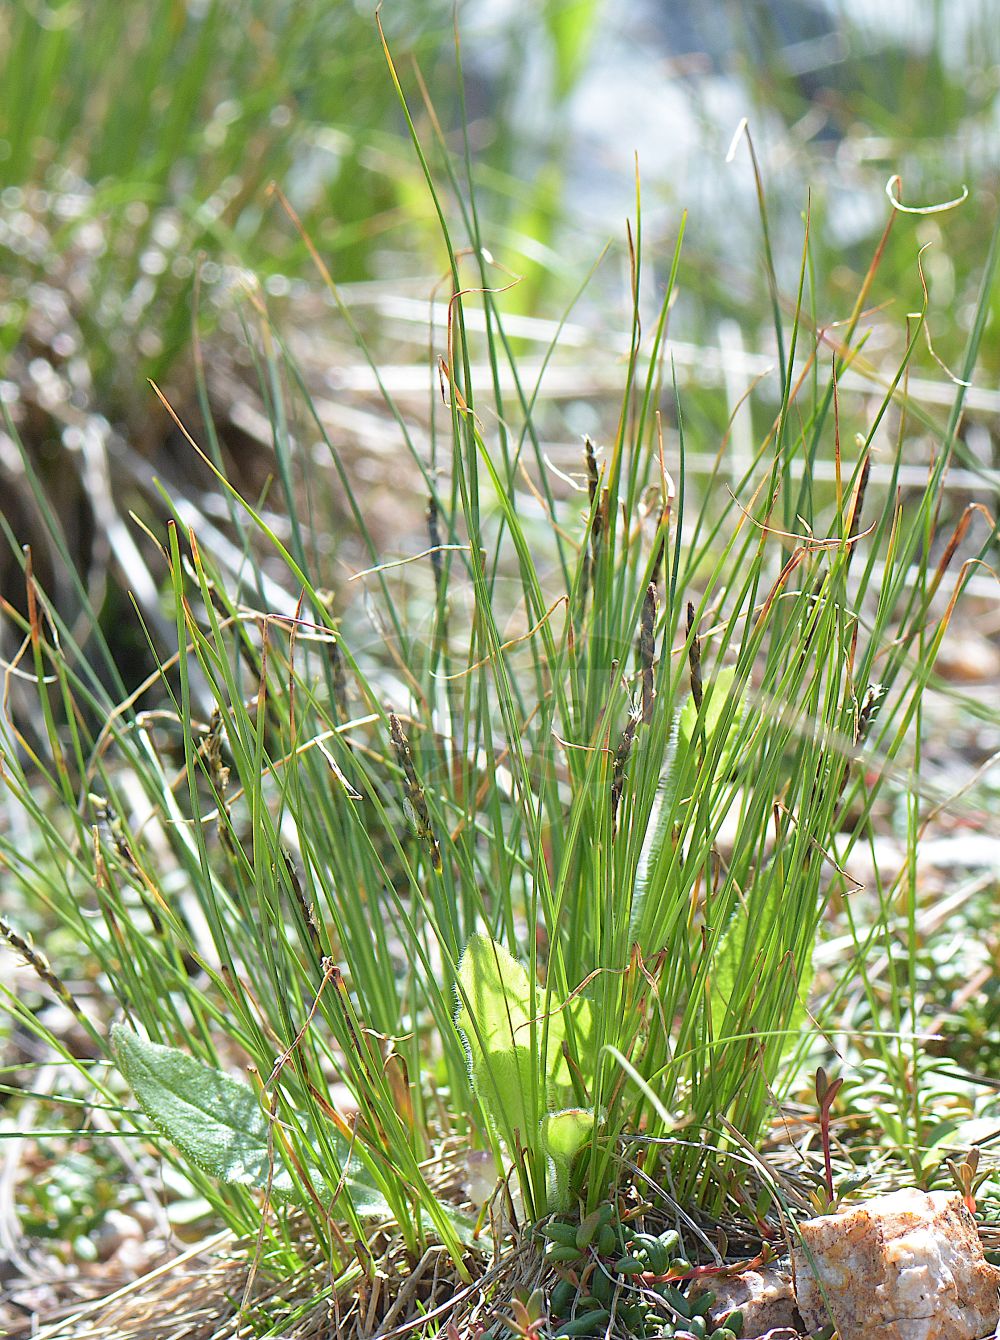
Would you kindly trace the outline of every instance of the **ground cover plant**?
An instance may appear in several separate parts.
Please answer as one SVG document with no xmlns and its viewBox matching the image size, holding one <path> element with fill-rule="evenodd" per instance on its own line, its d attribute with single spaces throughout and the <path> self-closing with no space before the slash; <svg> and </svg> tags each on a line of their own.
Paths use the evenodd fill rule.
<svg viewBox="0 0 1000 1340">
<path fill-rule="evenodd" d="M 886 237 L 849 312 L 814 313 L 806 210 L 798 291 L 787 319 L 775 297 L 775 371 L 752 392 L 768 430 L 735 474 L 722 444 L 704 487 L 691 489 L 685 412 L 670 375 L 669 314 L 683 265 L 683 219 L 648 319 L 640 208 L 628 236 L 630 319 L 617 410 L 582 444 L 573 471 L 554 471 L 543 447 L 545 376 L 528 383 L 505 323 L 505 275 L 487 253 L 469 184 L 437 145 L 414 142 L 448 255 L 446 320 L 432 328 L 427 439 L 387 397 L 425 508 L 425 538 L 387 554 L 354 501 L 352 474 L 312 413 L 321 457 L 287 427 L 312 412 L 293 357 L 262 303 L 249 305 L 248 335 L 269 393 L 276 480 L 288 526 L 281 534 L 227 481 L 208 429 L 176 423 L 205 467 L 246 557 L 237 583 L 180 517 L 156 533 L 175 644 L 149 638 L 160 669 L 136 690 L 123 682 L 94 610 L 82 645 L 21 554 L 27 613 L 6 609 L 20 645 L 6 673 L 4 783 L 27 822 L 0 835 L 6 878 L 71 943 L 91 989 L 73 991 L 19 929 L 3 932 L 77 1019 L 76 1046 L 48 1033 L 22 998 L 6 996 L 18 1028 L 41 1035 L 75 1074 L 61 1097 L 154 1144 L 246 1245 L 242 1312 L 257 1334 L 316 1333 L 332 1317 L 341 1334 L 490 1327 L 496 1335 L 700 1334 L 685 1285 L 728 1254 L 713 1229 L 738 1224 L 753 1257 L 774 1239 L 792 1187 L 754 1156 L 833 1006 L 810 998 L 814 950 L 827 906 L 858 895 L 845 868 L 888 784 L 904 794 L 912 853 L 920 826 L 921 701 L 962 589 L 993 538 L 993 523 L 972 511 L 942 528 L 939 514 L 992 294 L 996 249 L 990 249 L 950 412 L 940 423 L 907 395 L 907 363 L 924 339 L 925 308 L 905 319 L 905 355 L 887 378 L 858 357 L 896 205 L 886 203 Z M 353 512 L 367 600 L 347 606 L 331 571 L 318 510 L 330 471 Z M 921 1050 L 900 992 L 894 1018 L 867 1028 L 906 1122 Z M 921 490 L 898 487 L 914 421 L 935 443 Z M 306 1279 L 294 1300 L 257 1297 L 257 1281 Z M 812 1204 L 847 1191 L 818 1157 Z M 838 1078 L 817 1084 L 818 1109 L 828 1117 Z M 856 940 L 881 933 L 893 908 L 885 904 Z M 763 265 L 773 278 L 765 210 Z"/>
</svg>

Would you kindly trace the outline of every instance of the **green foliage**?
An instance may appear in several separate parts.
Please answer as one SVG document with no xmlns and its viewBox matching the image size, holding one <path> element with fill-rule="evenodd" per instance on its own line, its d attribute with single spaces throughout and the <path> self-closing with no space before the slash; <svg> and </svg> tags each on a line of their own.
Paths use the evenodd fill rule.
<svg viewBox="0 0 1000 1340">
<path fill-rule="evenodd" d="M 564 1050 L 568 1038 L 563 1009 L 570 1012 L 575 1030 L 573 1055 L 584 1062 L 594 1022 L 589 1001 L 582 996 L 552 1010 L 544 1021 L 537 1019 L 538 992 L 532 992 L 528 975 L 501 943 L 474 934 L 464 950 L 458 967 L 457 987 L 460 1003 L 455 1022 L 469 1053 L 471 1077 L 477 1095 L 494 1128 L 501 1134 L 508 1150 L 525 1150 L 536 1163 L 545 1161 L 549 1174 L 549 1201 L 555 1210 L 567 1209 L 573 1160 L 593 1134 L 595 1118 L 592 1108 L 550 1109 L 560 1103 L 573 1088 Z M 557 1057 L 554 1069 L 547 1059 Z"/>
<path fill-rule="evenodd" d="M 365 1176 L 345 1171 L 352 1153 L 347 1141 L 337 1136 L 330 1142 L 337 1161 L 322 1174 L 315 1165 L 298 1169 L 298 1177 L 284 1164 L 281 1143 L 274 1141 L 272 1123 L 258 1095 L 251 1087 L 175 1048 L 152 1043 L 121 1024 L 112 1027 L 111 1042 L 116 1062 L 143 1110 L 160 1132 L 193 1164 L 223 1183 L 253 1188 L 301 1200 L 306 1196 L 303 1178 L 314 1191 L 323 1184 L 344 1191 L 359 1217 L 385 1218 L 393 1213 L 387 1201 Z"/>
<path fill-rule="evenodd" d="M 612 1313 L 631 1335 L 656 1340 L 710 1335 L 712 1340 L 736 1340 L 743 1332 L 743 1314 L 735 1310 L 726 1315 L 723 1325 L 709 1333 L 707 1318 L 716 1296 L 710 1287 L 693 1287 L 691 1262 L 677 1253 L 681 1239 L 674 1228 L 657 1233 L 641 1231 L 617 1218 L 612 1204 L 605 1203 L 579 1222 L 553 1219 L 541 1226 L 540 1235 L 545 1241 L 544 1257 L 559 1275 L 549 1294 L 549 1312 L 557 1336 L 595 1336 L 605 1335 Z"/>
<path fill-rule="evenodd" d="M 472 1080 L 481 1102 L 511 1149 L 532 1139 L 545 1105 L 544 1091 L 539 1097 L 534 1057 L 537 1049 L 532 1046 L 532 995 L 527 974 L 502 945 L 477 934 L 469 940 L 459 964 L 457 982 L 460 1003 L 455 1022 L 469 1051 Z"/>
<path fill-rule="evenodd" d="M 554 1210 L 565 1210 L 571 1201 L 571 1176 L 576 1158 L 593 1137 L 596 1119 L 592 1108 L 571 1108 L 560 1111 L 548 1113 L 542 1119 L 540 1132 L 542 1149 L 549 1160 L 549 1176 L 546 1188 L 546 1203 Z"/>
<path fill-rule="evenodd" d="M 562 1111 L 546 1114 L 542 1124 L 542 1140 L 545 1151 L 561 1168 L 567 1168 L 591 1137 L 594 1124 L 594 1113 L 585 1109 L 567 1109 Z"/>
<path fill-rule="evenodd" d="M 459 522 L 475 543 L 442 553 L 443 590 L 456 601 L 461 573 L 469 594 L 468 642 L 457 641 L 454 607 L 440 599 L 430 637 L 407 629 L 382 571 L 373 583 L 415 693 L 392 728 L 384 717 L 379 650 L 353 649 L 349 627 L 333 628 L 304 544 L 285 546 L 252 507 L 239 504 L 309 607 L 312 640 L 293 643 L 291 616 L 268 617 L 226 588 L 197 539 L 172 526 L 167 539 L 179 652 L 161 677 L 184 762 L 179 792 L 160 745 L 134 726 L 134 703 L 117 713 L 65 628 L 55 644 L 40 620 L 25 629 L 39 677 L 52 677 L 59 695 L 43 698 L 52 782 L 79 817 L 79 838 L 65 834 L 12 755 L 5 780 L 62 855 L 45 877 L 48 905 L 74 929 L 140 1027 L 211 1058 L 220 1032 L 269 1075 L 277 1036 L 296 1055 L 268 1089 L 283 1122 L 279 1183 L 322 1167 L 335 1187 L 344 1156 L 337 1120 L 323 1099 L 333 1073 L 356 1101 L 355 1154 L 416 1246 L 429 1223 L 461 1256 L 452 1218 L 425 1175 L 440 1090 L 448 1095 L 449 1121 L 493 1146 L 500 1176 L 512 1163 L 530 1215 L 564 1204 L 575 1189 L 593 1209 L 619 1177 L 615 1142 L 629 1130 L 668 1135 L 676 1118 L 708 1133 L 724 1118 L 750 1139 L 761 1127 L 801 1017 L 811 955 L 832 877 L 819 854 L 838 839 L 847 803 L 871 806 L 880 779 L 856 780 L 852 726 L 873 661 L 890 692 L 865 744 L 869 771 L 891 769 L 931 661 L 911 662 L 900 630 L 928 617 L 931 584 L 915 595 L 901 578 L 932 507 L 930 490 L 888 544 L 895 495 L 886 493 L 870 544 L 886 567 L 857 652 L 867 580 L 852 590 L 843 512 L 826 510 L 826 542 L 799 546 L 794 565 L 768 544 L 763 504 L 758 530 L 703 502 L 688 542 L 679 515 L 659 593 L 652 706 L 644 722 L 614 666 L 629 665 L 666 523 L 643 544 L 608 525 L 594 544 L 594 513 L 564 523 L 585 538 L 554 570 L 574 619 L 556 622 L 516 497 L 510 444 L 484 442 L 461 355 L 449 394 Z M 118 1039 L 123 1066 L 137 1095 L 181 1151 L 217 1174 L 258 1186 L 268 1167 L 266 1113 L 254 1094 L 174 1053 L 166 1075 L 145 1065 L 146 1045 Z M 609 516 L 634 514 L 650 482 L 649 421 L 624 416 L 605 469 Z M 712 635 L 701 635 L 702 709 L 693 711 L 683 661 L 672 661 L 686 596 L 715 552 L 701 603 L 721 609 Z M 726 1187 L 708 1138 L 673 1155 L 676 1194 L 716 1203 Z M 499 631 L 505 615 L 483 553 L 515 578 L 534 636 L 512 649 Z M 818 449 L 828 398 L 813 406 L 812 436 L 783 440 L 771 466 L 780 492 L 786 452 Z M 652 403 L 656 362 L 633 360 L 626 395 Z M 137 780 L 150 808 L 143 825 L 128 824 L 123 779 Z M 8 866 L 37 888 L 35 865 L 7 843 Z M 438 703 L 457 727 L 446 737 L 429 727 L 427 704 Z M 59 700 L 72 705 L 76 735 L 65 736 L 54 715 Z M 351 673 L 348 708 L 333 676 L 335 653 Z M 715 851 L 726 816 L 737 820 L 725 861 Z M 179 876 L 190 891 L 190 909 L 166 891 Z M 80 877 L 95 891 L 86 917 L 76 890 Z M 503 317 L 487 293 L 484 312 L 500 330 Z M 421 816 L 418 835 L 403 818 L 406 807 Z M 503 523 L 486 531 L 487 503 Z"/>
<path fill-rule="evenodd" d="M 580 1201 L 584 1225 L 629 1176 L 621 1148 L 641 1130 L 647 1179 L 662 1174 L 676 1200 L 720 1212 L 734 1190 L 733 1147 L 759 1137 L 794 1073 L 814 946 L 885 783 L 918 772 L 920 702 L 952 613 L 933 562 L 942 495 L 986 321 L 997 256 L 991 249 L 951 411 L 921 425 L 935 440 L 922 489 L 901 495 L 903 379 L 925 315 L 907 318 L 905 358 L 857 394 L 840 383 L 868 336 L 857 327 L 866 289 L 833 350 L 801 314 L 811 251 L 806 233 L 797 294 L 787 317 L 772 270 L 779 369 L 752 395 L 762 445 L 736 468 L 719 452 L 702 488 L 688 469 L 687 424 L 663 375 L 680 234 L 654 322 L 643 318 L 642 245 L 631 250 L 628 349 L 603 451 L 580 450 L 585 492 L 551 470 L 544 438 L 544 388 L 515 351 L 470 190 L 438 143 L 448 190 L 438 182 L 393 65 L 389 64 L 449 256 L 449 327 L 431 330 L 440 357 L 427 410 L 428 444 L 387 393 L 387 409 L 431 515 L 430 538 L 401 530 L 388 556 L 352 492 L 351 472 L 309 400 L 280 328 L 255 311 L 247 329 L 268 388 L 277 480 L 265 508 L 243 498 L 217 465 L 213 476 L 246 560 L 233 581 L 179 511 L 161 541 L 174 636 L 157 652 L 159 680 L 116 700 L 93 663 L 115 659 L 90 622 L 85 649 L 28 570 L 29 617 L 11 615 L 38 701 L 12 706 L 3 779 L 25 822 L 0 837 L 9 880 L 62 924 L 136 1026 L 187 1056 L 117 1034 L 123 1070 L 183 1161 L 259 1188 L 280 1131 L 282 1178 L 340 1186 L 348 1131 L 352 1156 L 383 1198 L 416 1260 L 433 1233 L 464 1272 L 469 1264 L 435 1159 L 445 1137 L 488 1147 L 531 1221 Z M 330 596 L 323 512 L 331 465 L 354 518 L 365 600 Z M 335 1272 L 357 1268 L 321 1198 L 299 1199 Z M 259 1229 L 258 1200 L 226 1182 L 205 1192 L 238 1229 Z M 237 1053 L 268 1078 L 261 1099 L 217 1072 Z M 363 1241 L 364 1188 L 349 1182 L 339 1206 Z M 876 679 L 885 691 L 878 719 L 865 711 Z M 877 435 L 885 472 L 866 483 Z M 956 600 L 970 578 L 964 566 L 949 579 Z M 322 444 L 288 429 L 298 414 Z M 339 289 L 329 294 L 356 335 Z M 37 851 L 11 833 L 38 833 Z M 331 1094 L 349 1098 L 349 1121 Z"/>
<path fill-rule="evenodd" d="M 122 1024 L 112 1028 L 111 1041 L 117 1064 L 148 1118 L 194 1163 L 219 1181 L 262 1189 L 269 1184 L 275 1157 L 269 1143 L 267 1116 L 252 1088 L 176 1049 L 147 1041 Z M 292 1183 L 286 1169 L 274 1168 L 272 1186 L 279 1194 L 292 1192 Z"/>
</svg>

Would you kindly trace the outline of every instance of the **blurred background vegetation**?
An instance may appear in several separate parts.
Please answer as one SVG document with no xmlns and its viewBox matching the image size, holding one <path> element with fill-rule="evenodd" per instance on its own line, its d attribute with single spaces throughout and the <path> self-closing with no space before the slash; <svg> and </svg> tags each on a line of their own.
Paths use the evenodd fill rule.
<svg viewBox="0 0 1000 1340">
<path fill-rule="evenodd" d="M 223 457 L 243 487 L 261 491 L 273 467 L 266 401 L 240 331 L 251 300 L 273 308 L 313 372 L 311 390 L 340 402 L 335 431 L 368 452 L 373 428 L 342 408 L 358 388 L 337 366 L 356 361 L 300 234 L 268 187 L 278 182 L 380 356 L 397 365 L 425 357 L 427 296 L 445 268 L 439 235 L 386 70 L 371 5 L 344 0 L 154 0 L 27 0 L 0 12 L 4 94 L 0 104 L 0 387 L 13 430 L 0 437 L 6 520 L 15 546 L 34 539 L 38 569 L 65 609 L 75 597 L 47 552 L 38 510 L 50 504 L 109 624 L 121 615 L 124 572 L 143 609 L 156 610 L 156 582 L 143 559 L 143 540 L 122 518 L 158 505 L 155 478 L 204 516 L 208 480 L 146 384 L 155 378 L 186 422 L 199 423 L 199 359 Z M 607 244 L 611 247 L 561 340 L 556 362 L 568 363 L 549 422 L 556 439 L 594 428 L 591 394 L 614 376 L 620 348 L 607 341 L 627 310 L 624 219 L 636 216 L 636 163 L 641 176 L 645 285 L 651 313 L 663 289 L 683 210 L 688 212 L 681 289 L 672 317 L 673 357 L 694 429 L 715 444 L 747 386 L 772 360 L 774 339 L 755 184 L 745 143 L 726 156 L 742 116 L 748 118 L 766 190 L 780 302 L 793 300 L 806 210 L 812 216 L 807 316 L 822 328 L 847 318 L 890 212 L 883 188 L 898 173 L 904 200 L 924 205 L 970 194 L 962 209 L 897 217 L 869 302 L 891 308 L 890 319 L 872 324 L 867 355 L 899 357 L 907 312 L 920 304 L 919 246 L 930 291 L 932 342 L 913 367 L 940 383 L 962 347 L 996 206 L 999 33 L 991 0 L 900 0 L 875 7 L 853 0 L 646 0 L 623 7 L 594 0 L 466 0 L 385 4 L 382 23 L 433 161 L 436 135 L 474 180 L 482 241 L 497 262 L 505 310 L 532 319 L 557 318 Z M 995 434 L 985 424 L 968 439 L 982 466 L 995 466 Z M 4 559 L 3 595 L 23 605 L 17 563 Z M 752 408 L 734 421 L 737 444 L 754 440 Z M 997 371 L 1000 347 L 988 337 L 983 364 Z M 524 338 L 549 338 L 552 328 L 527 325 Z M 991 395 L 977 392 L 972 408 L 995 409 Z M 194 331 L 210 340 L 208 355 L 191 347 Z"/>
</svg>

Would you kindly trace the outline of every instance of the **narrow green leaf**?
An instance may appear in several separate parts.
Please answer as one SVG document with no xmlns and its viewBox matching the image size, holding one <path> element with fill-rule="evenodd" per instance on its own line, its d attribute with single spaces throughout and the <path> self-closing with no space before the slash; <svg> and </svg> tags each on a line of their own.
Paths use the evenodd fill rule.
<svg viewBox="0 0 1000 1340">
<path fill-rule="evenodd" d="M 729 1028 L 724 1027 L 736 987 L 760 975 L 757 967 L 751 974 L 751 966 L 745 960 L 749 923 L 748 915 L 742 906 L 737 905 L 720 940 L 713 962 L 710 980 L 710 1005 L 713 1036 L 718 1040 L 724 1032 L 742 1034 L 749 1023 L 736 1015 L 731 1017 Z M 814 973 L 812 946 L 811 942 L 796 981 L 796 998 L 787 1019 L 787 1039 L 779 1047 L 779 1053 L 783 1055 L 792 1049 L 798 1040 L 798 1031 L 806 1020 L 805 1002 Z M 766 940 L 765 928 L 758 927 L 757 943 Z M 768 926 L 774 918 L 767 918 Z"/>
<path fill-rule="evenodd" d="M 722 936 L 713 961 L 710 979 L 711 1020 L 713 1036 L 719 1039 L 732 1000 L 733 992 L 739 978 L 739 971 L 745 947 L 748 921 L 746 912 L 737 904 Z"/>
</svg>

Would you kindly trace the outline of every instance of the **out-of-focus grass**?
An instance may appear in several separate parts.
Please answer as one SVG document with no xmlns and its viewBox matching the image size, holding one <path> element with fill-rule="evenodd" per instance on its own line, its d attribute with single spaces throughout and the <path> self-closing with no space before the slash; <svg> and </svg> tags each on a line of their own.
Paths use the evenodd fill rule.
<svg viewBox="0 0 1000 1340">
<path fill-rule="evenodd" d="M 266 444 L 231 419 L 234 405 L 265 422 L 270 391 L 260 387 L 249 361 L 227 360 L 218 347 L 191 354 L 193 334 L 227 324 L 226 351 L 240 344 L 238 298 L 257 285 L 263 301 L 289 303 L 303 339 L 324 326 L 325 306 L 304 291 L 314 277 L 308 248 L 268 188 L 275 181 L 297 212 L 307 234 L 341 285 L 387 277 L 396 292 L 407 277 L 440 275 L 447 260 L 414 162 L 401 145 L 402 120 L 385 77 L 372 5 L 302 0 L 280 3 L 158 0 L 145 6 L 111 0 L 6 6 L 0 14 L 0 170 L 0 378 L 13 429 L 1 432 L 0 475 L 9 492 L 4 515 L 21 543 L 34 543 L 37 571 L 70 617 L 80 610 L 66 562 L 81 573 L 90 602 L 116 624 L 129 588 L 155 623 L 156 590 L 144 541 L 128 520 L 129 509 L 147 516 L 157 507 L 152 475 L 162 471 L 198 512 L 206 479 L 194 472 L 179 438 L 152 408 L 147 377 L 165 385 L 185 414 L 212 412 L 222 453 L 250 492 L 263 488 L 275 465 Z M 518 138 L 502 85 L 518 78 L 517 42 L 544 49 L 551 66 L 541 105 L 562 106 L 582 68 L 599 6 L 594 0 L 547 0 L 525 24 L 515 16 L 473 17 L 468 85 L 478 120 L 470 129 L 470 150 L 504 163 L 510 181 L 520 165 Z M 401 63 L 418 67 L 444 127 L 464 125 L 452 7 L 443 0 L 415 0 L 382 16 Z M 19 579 L 0 562 L 0 591 L 19 601 Z M 46 512 L 52 512 L 63 552 L 57 560 Z M 15 464 L 14 437 L 27 447 L 27 467 Z M 529 278 L 536 298 L 547 274 L 540 265 Z M 209 373 L 199 384 L 191 369 L 204 359 Z"/>
<path fill-rule="evenodd" d="M 36 281 L 54 281 L 64 292 L 106 407 L 113 411 L 126 375 L 137 368 L 159 376 L 190 338 L 190 298 L 198 254 L 207 259 L 206 287 L 218 276 L 218 264 L 244 265 L 263 275 L 298 272 L 304 253 L 300 240 L 273 214 L 266 187 L 279 180 L 346 279 L 369 275 L 374 242 L 398 222 L 407 174 L 393 148 L 396 123 L 380 72 L 372 16 L 350 4 L 297 3 L 161 2 L 142 6 L 97 0 L 93 4 L 11 5 L 0 20 L 5 94 L 0 111 L 0 141 L 6 190 L 0 198 L 0 240 L 8 261 L 2 333 L 7 350 L 23 335 Z M 448 8 L 434 0 L 418 0 L 395 25 L 399 41 L 432 66 L 449 33 Z"/>
<path fill-rule="evenodd" d="M 949 363 L 958 356 L 966 314 L 975 303 L 976 254 L 982 254 L 996 210 L 997 156 L 993 131 L 1000 106 L 1000 41 L 993 7 L 985 2 L 956 5 L 933 1 L 898 7 L 898 26 L 882 14 L 850 3 L 835 5 L 812 44 L 781 42 L 770 5 L 756 4 L 734 8 L 737 60 L 760 115 L 774 118 L 785 130 L 788 155 L 796 172 L 815 164 L 807 176 L 819 186 L 814 196 L 827 222 L 817 235 L 818 257 L 837 252 L 837 265 L 829 268 L 834 293 L 851 293 L 879 222 L 858 205 L 896 174 L 901 178 L 900 195 L 908 203 L 922 205 L 946 201 L 969 191 L 969 207 L 948 214 L 916 215 L 899 223 L 920 245 L 929 247 L 924 268 L 938 304 L 957 308 L 963 317 L 949 330 L 939 321 L 939 354 Z M 920 305 L 919 279 L 897 256 L 888 258 L 880 278 L 899 303 Z M 988 341 L 983 353 L 990 368 L 1000 356 L 995 341 Z M 917 364 L 933 365 L 925 349 Z"/>
</svg>

